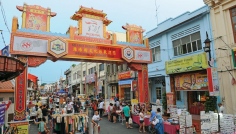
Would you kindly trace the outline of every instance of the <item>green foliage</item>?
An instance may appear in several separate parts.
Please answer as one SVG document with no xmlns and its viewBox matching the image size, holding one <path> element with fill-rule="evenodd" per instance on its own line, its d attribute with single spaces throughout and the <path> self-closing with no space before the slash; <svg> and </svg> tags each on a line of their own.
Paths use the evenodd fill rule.
<svg viewBox="0 0 236 134">
<path fill-rule="evenodd" d="M 166 112 L 167 108 L 167 100 L 165 91 L 162 95 L 162 102 L 163 108 Z"/>
<path fill-rule="evenodd" d="M 48 83 L 42 83 L 41 86 L 44 86 Z"/>
<path fill-rule="evenodd" d="M 76 65 L 77 64 L 72 64 L 72 67 L 75 67 Z"/>
<path fill-rule="evenodd" d="M 205 112 L 214 111 L 217 109 L 217 98 L 214 96 L 209 96 L 209 94 L 207 91 L 205 95 L 206 95 L 205 110 Z"/>
</svg>

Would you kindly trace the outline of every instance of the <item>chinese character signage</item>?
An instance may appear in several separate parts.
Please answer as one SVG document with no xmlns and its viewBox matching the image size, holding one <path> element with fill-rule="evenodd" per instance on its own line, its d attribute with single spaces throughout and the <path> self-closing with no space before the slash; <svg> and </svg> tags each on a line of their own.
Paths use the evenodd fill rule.
<svg viewBox="0 0 236 134">
<path fill-rule="evenodd" d="M 198 70 L 206 69 L 208 66 L 207 62 L 206 53 L 201 53 L 203 54 L 191 55 L 193 56 L 188 56 L 181 58 L 179 58 L 175 60 L 166 61 L 165 65 L 166 69 L 166 73 L 169 74 L 179 73 L 183 72 L 187 72 L 191 71 Z"/>
<path fill-rule="evenodd" d="M 56 16 L 56 13 L 53 12 L 52 13 L 50 8 L 44 8 L 40 6 L 36 5 L 29 5 L 25 4 L 22 6 L 17 6 L 17 9 L 20 11 L 22 11 L 22 17 L 23 21 L 22 24 L 22 28 L 25 28 L 35 30 L 46 31 L 50 31 L 50 18 Z"/>
<path fill-rule="evenodd" d="M 94 19 L 83 17 L 82 20 L 82 35 L 85 36 L 96 38 L 103 38 L 103 21 L 101 20 Z"/>
<path fill-rule="evenodd" d="M 27 72 L 28 68 L 26 67 L 24 71 L 16 78 L 16 82 L 15 97 L 15 113 L 14 120 L 17 121 L 21 121 L 25 119 L 26 102 L 26 98 L 27 84 Z"/>
<path fill-rule="evenodd" d="M 5 104 L 0 104 L 0 126 L 4 124 L 5 118 L 5 111 L 6 107 Z"/>
<path fill-rule="evenodd" d="M 217 68 L 207 68 L 207 73 L 209 88 L 210 96 L 219 96 L 219 84 L 218 75 Z"/>
<path fill-rule="evenodd" d="M 207 73 L 203 72 L 195 72 L 197 73 L 193 73 L 181 74 L 177 75 L 174 77 L 175 81 L 175 89 L 178 90 L 208 90 L 208 84 Z"/>
<path fill-rule="evenodd" d="M 118 78 L 119 80 L 126 79 L 134 78 L 135 76 L 135 72 L 133 71 L 125 71 L 127 72 L 123 72 L 118 74 Z"/>
<path fill-rule="evenodd" d="M 68 45 L 68 54 L 66 55 L 67 57 L 76 58 L 80 58 L 96 60 L 108 60 L 119 61 L 123 61 L 121 57 L 121 49 L 120 47 L 116 47 L 105 45 L 86 44 L 83 43 L 71 42 L 69 40 Z"/>
</svg>

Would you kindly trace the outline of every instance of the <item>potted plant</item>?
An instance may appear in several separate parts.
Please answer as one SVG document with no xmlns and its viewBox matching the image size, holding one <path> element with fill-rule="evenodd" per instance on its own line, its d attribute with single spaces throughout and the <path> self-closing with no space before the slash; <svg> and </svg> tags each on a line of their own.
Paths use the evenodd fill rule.
<svg viewBox="0 0 236 134">
<path fill-rule="evenodd" d="M 205 108 L 205 112 L 214 111 L 217 109 L 217 98 L 214 96 L 209 96 L 209 94 L 207 91 L 205 95 L 206 97 Z"/>
</svg>

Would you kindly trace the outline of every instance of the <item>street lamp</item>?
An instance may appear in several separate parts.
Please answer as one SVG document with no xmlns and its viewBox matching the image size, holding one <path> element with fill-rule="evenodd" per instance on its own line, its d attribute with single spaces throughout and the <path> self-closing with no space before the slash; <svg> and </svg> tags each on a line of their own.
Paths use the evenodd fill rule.
<svg viewBox="0 0 236 134">
<path fill-rule="evenodd" d="M 205 43 L 205 47 L 203 47 L 205 52 L 209 54 L 209 57 L 208 64 L 211 68 L 213 66 L 210 64 L 211 58 L 211 51 L 210 44 L 211 42 L 209 38 L 208 39 L 208 34 L 206 31 L 206 35 L 207 39 L 203 42 Z"/>
</svg>

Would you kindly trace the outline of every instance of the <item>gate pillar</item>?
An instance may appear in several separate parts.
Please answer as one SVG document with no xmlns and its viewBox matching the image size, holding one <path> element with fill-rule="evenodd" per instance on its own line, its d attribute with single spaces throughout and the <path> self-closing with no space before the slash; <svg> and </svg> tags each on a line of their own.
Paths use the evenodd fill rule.
<svg viewBox="0 0 236 134">
<path fill-rule="evenodd" d="M 133 70 L 138 71 L 138 84 L 139 98 L 139 102 L 144 103 L 149 103 L 150 99 L 149 98 L 149 90 L 148 75 L 148 69 L 147 64 L 135 64 L 131 63 L 130 65 L 129 63 L 129 67 Z"/>
</svg>

